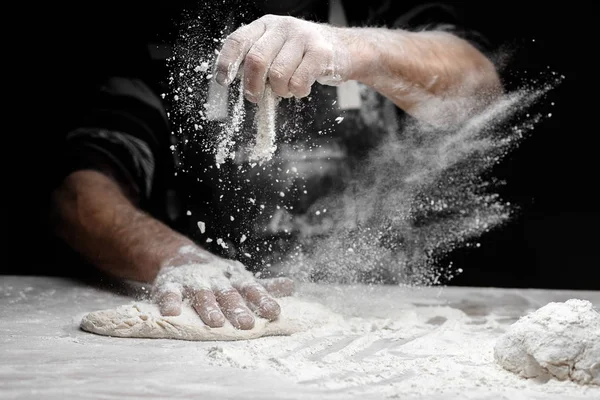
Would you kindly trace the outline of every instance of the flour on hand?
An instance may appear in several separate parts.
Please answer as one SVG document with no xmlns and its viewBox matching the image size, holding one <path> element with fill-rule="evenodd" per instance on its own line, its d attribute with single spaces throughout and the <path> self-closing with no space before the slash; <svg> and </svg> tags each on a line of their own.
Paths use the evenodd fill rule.
<svg viewBox="0 0 600 400">
<path fill-rule="evenodd" d="M 149 303 L 139 302 L 121 306 L 115 309 L 96 311 L 83 316 L 80 327 L 85 331 L 102 335 L 129 338 L 151 338 L 174 339 L 197 341 L 228 341 L 253 339 L 265 336 L 284 336 L 308 330 L 330 322 L 334 319 L 341 318 L 320 304 L 301 300 L 295 297 L 278 298 L 282 311 L 278 319 L 271 321 L 258 317 L 256 318 L 254 328 L 249 330 L 237 330 L 228 320 L 221 328 L 212 328 L 204 324 L 196 312 L 190 305 L 184 304 L 181 314 L 173 317 L 161 316 L 158 306 Z"/>
<path fill-rule="evenodd" d="M 554 377 L 560 380 L 571 380 L 581 384 L 600 385 L 600 314 L 589 301 L 572 299 L 563 303 L 553 302 L 522 318 L 511 326 L 507 332 L 497 341 L 494 350 L 494 356 L 497 363 L 506 369 L 527 378 L 535 378 Z"/>
</svg>

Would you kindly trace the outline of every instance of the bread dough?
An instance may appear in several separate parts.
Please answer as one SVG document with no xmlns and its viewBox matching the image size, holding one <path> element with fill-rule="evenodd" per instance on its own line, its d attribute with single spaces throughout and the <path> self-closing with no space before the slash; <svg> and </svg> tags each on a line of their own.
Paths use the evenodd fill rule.
<svg viewBox="0 0 600 400">
<path fill-rule="evenodd" d="M 265 336 L 274 336 L 289 335 L 306 330 L 329 322 L 338 316 L 319 304 L 304 301 L 294 297 L 286 297 L 277 299 L 282 311 L 278 319 L 272 322 L 259 317 L 255 317 L 255 327 L 250 330 L 241 330 L 234 328 L 227 320 L 223 327 L 217 328 L 212 328 L 204 324 L 196 312 L 190 305 L 184 304 L 181 315 L 173 317 L 161 316 L 159 309 L 155 304 L 143 302 L 136 302 L 113 309 L 91 312 L 83 317 L 80 326 L 83 330 L 93 333 L 109 336 L 136 338 L 153 338 L 176 339 L 198 341 L 224 341 L 253 339 Z"/>
<path fill-rule="evenodd" d="M 574 299 L 563 302 L 553 302 L 522 318 L 511 326 L 508 330 L 497 342 L 494 349 L 494 356 L 497 363 L 506 369 L 527 378 L 535 378 L 554 377 L 560 380 L 570 380 L 583 384 L 600 385 L 600 314 L 589 301 Z"/>
</svg>

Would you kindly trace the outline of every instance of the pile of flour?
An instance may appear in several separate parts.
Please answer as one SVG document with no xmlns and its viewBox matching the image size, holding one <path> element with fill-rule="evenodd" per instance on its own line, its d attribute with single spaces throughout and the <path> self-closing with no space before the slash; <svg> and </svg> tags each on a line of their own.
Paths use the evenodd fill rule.
<svg viewBox="0 0 600 400">
<path fill-rule="evenodd" d="M 543 378 L 554 377 L 561 380 L 571 380 L 584 384 L 600 385 L 600 314 L 589 301 L 571 299 L 564 303 L 552 302 L 519 320 L 500 338 L 494 349 L 495 360 L 508 370 L 527 378 Z"/>
</svg>

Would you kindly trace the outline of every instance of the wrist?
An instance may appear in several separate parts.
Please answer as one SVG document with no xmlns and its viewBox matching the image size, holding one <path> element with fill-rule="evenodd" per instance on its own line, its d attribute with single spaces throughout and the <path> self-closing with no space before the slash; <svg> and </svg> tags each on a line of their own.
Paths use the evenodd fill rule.
<svg viewBox="0 0 600 400">
<path fill-rule="evenodd" d="M 333 28 L 338 30 L 338 36 L 342 44 L 341 48 L 345 49 L 346 57 L 346 73 L 343 80 L 354 80 L 369 85 L 373 85 L 377 77 L 382 75 L 385 71 L 385 66 L 387 58 L 382 46 L 388 39 L 380 29 L 374 28 Z"/>
</svg>

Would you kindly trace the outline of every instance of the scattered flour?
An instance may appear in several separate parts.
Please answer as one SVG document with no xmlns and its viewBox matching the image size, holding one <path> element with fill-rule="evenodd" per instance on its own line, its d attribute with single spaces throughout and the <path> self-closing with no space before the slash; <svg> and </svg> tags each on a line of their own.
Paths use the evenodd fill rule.
<svg viewBox="0 0 600 400">
<path fill-rule="evenodd" d="M 342 320 L 331 319 L 321 326 L 288 337 L 266 338 L 259 341 L 241 341 L 225 344 L 217 343 L 205 352 L 209 363 L 216 366 L 275 372 L 292 379 L 308 389 L 312 387 L 334 391 L 352 392 L 353 398 L 368 397 L 376 393 L 381 398 L 420 398 L 427 396 L 434 398 L 493 398 L 546 399 L 553 395 L 569 394 L 573 398 L 592 398 L 594 389 L 568 381 L 550 380 L 541 384 L 523 379 L 495 365 L 493 348 L 502 327 L 502 315 L 489 315 L 480 321 L 453 307 L 432 306 L 423 308 L 403 310 L 401 314 L 391 318 L 369 318 L 347 317 Z"/>
<path fill-rule="evenodd" d="M 522 318 L 510 327 L 507 333 L 500 338 L 494 349 L 495 361 L 506 369 L 527 378 L 542 378 L 552 376 L 564 381 L 569 379 L 582 384 L 600 385 L 600 314 L 589 301 L 572 299 L 563 303 L 553 302 Z"/>
<path fill-rule="evenodd" d="M 256 132 L 253 143 L 250 148 L 248 160 L 252 162 L 257 162 L 260 164 L 271 159 L 276 149 L 276 109 L 279 97 L 273 93 L 268 83 L 265 88 L 265 92 L 257 106 L 254 121 Z M 245 103 L 242 79 L 240 78 L 238 85 L 239 89 L 237 99 L 231 110 L 229 117 L 229 121 L 221 132 L 215 155 L 217 167 L 221 165 L 229 158 L 233 159 L 235 156 L 235 146 L 237 142 L 237 138 L 241 132 L 242 126 L 245 116 Z"/>
<path fill-rule="evenodd" d="M 271 159 L 276 149 L 276 108 L 278 101 L 278 97 L 273 93 L 269 84 L 266 84 L 263 96 L 259 102 L 257 112 L 255 118 L 255 123 L 257 131 L 254 146 L 250 155 L 250 161 L 256 161 L 260 164 Z"/>
<path fill-rule="evenodd" d="M 239 84 L 237 98 L 232 110 L 229 121 L 222 132 L 220 133 L 220 137 L 216 152 L 216 161 L 217 165 L 223 164 L 227 158 L 234 158 L 235 153 L 233 148 L 236 142 L 236 137 L 240 134 L 245 117 L 245 102 L 243 85 L 240 78 Z"/>
</svg>

